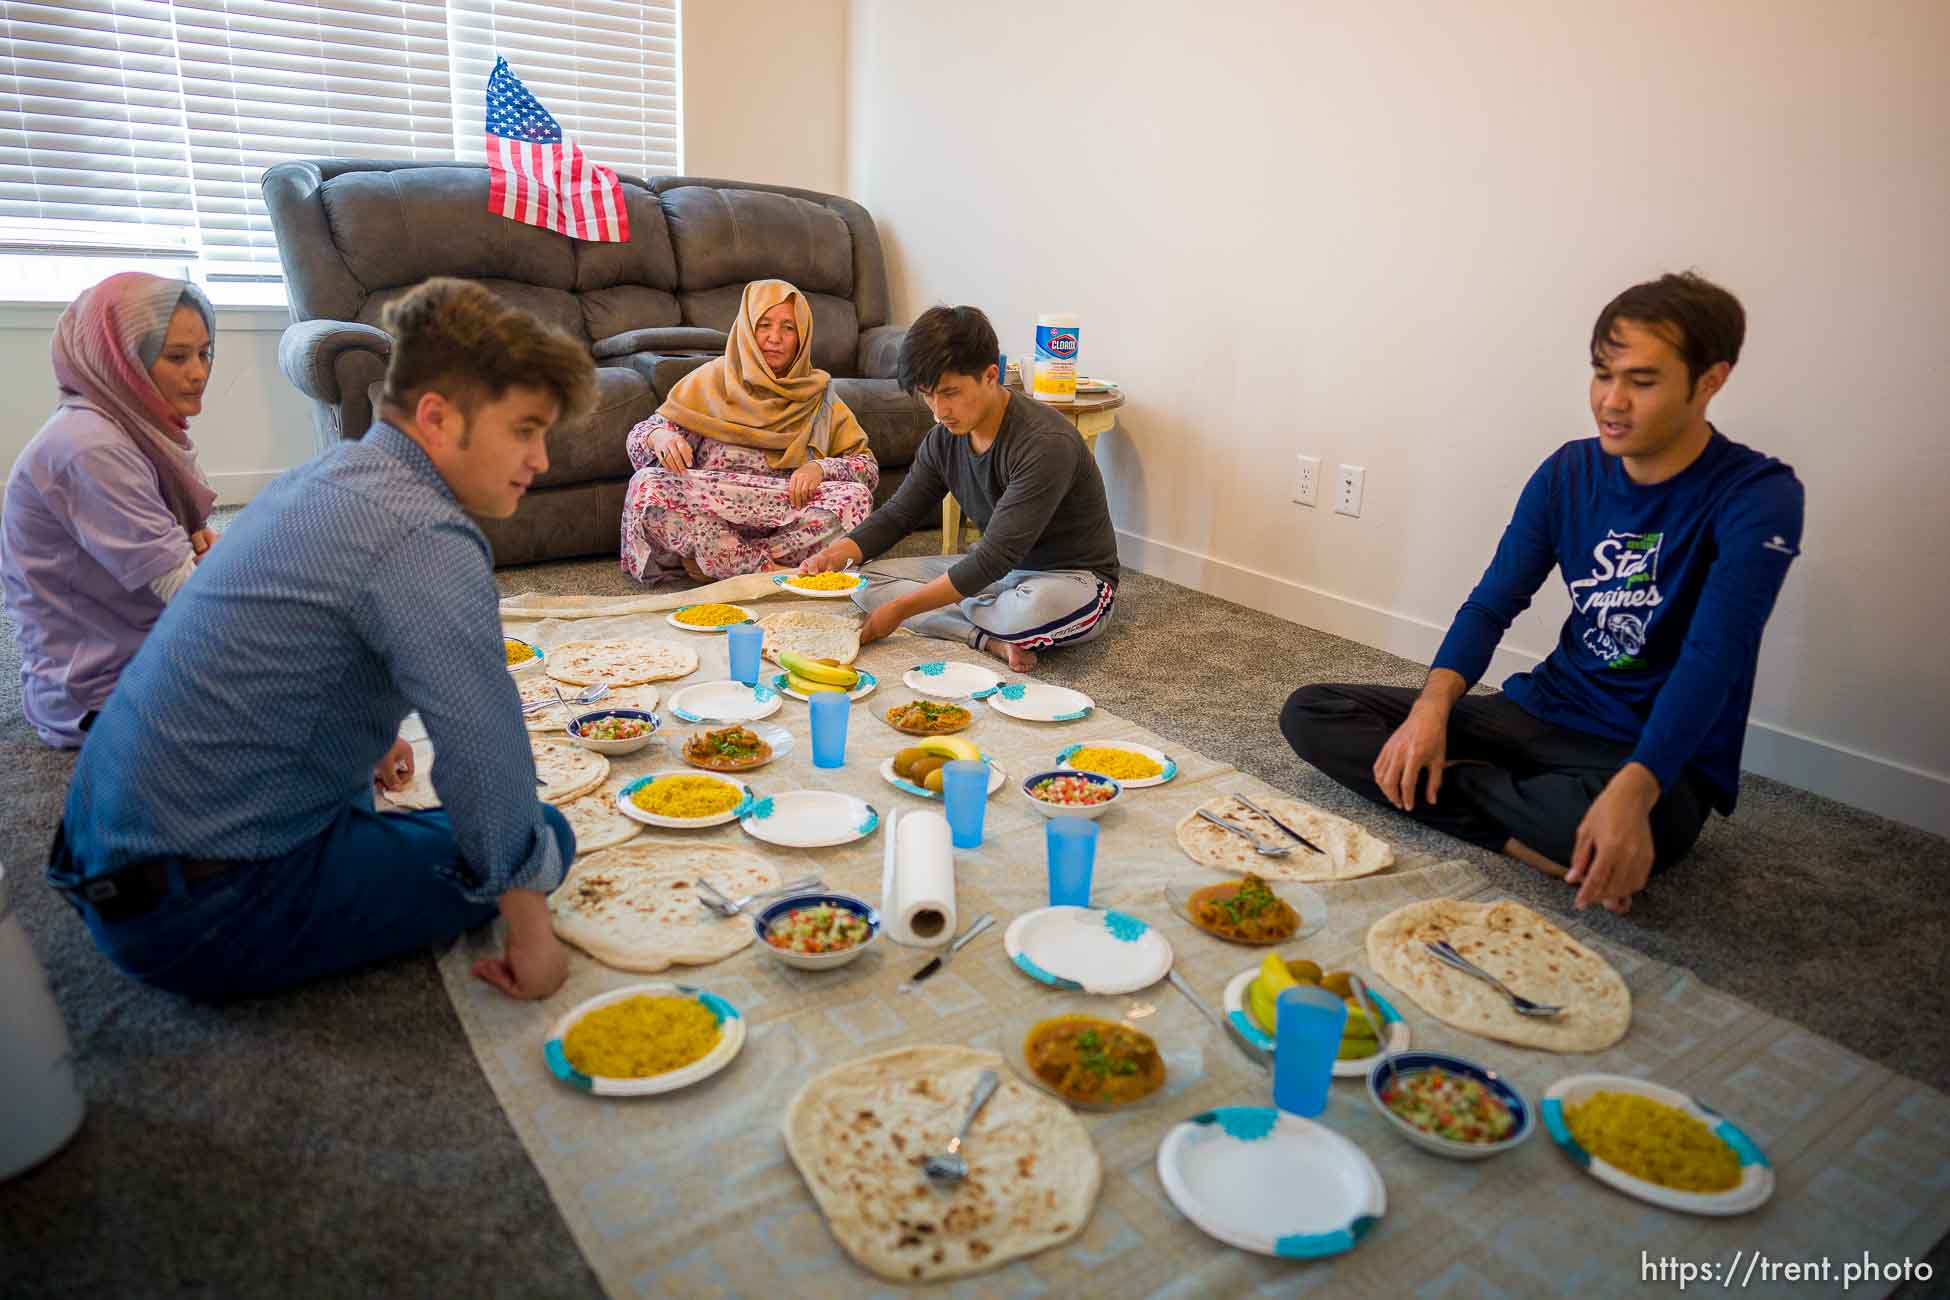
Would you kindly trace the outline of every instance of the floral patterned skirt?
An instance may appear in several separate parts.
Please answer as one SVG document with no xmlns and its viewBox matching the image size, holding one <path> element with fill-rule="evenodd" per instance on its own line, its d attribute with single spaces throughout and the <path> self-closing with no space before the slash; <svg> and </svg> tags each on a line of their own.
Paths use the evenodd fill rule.
<svg viewBox="0 0 1950 1300">
<path fill-rule="evenodd" d="M 621 565 L 633 577 L 646 582 L 683 572 L 683 559 L 690 556 L 704 573 L 715 579 L 760 571 L 767 564 L 794 566 L 839 536 L 859 526 L 872 510 L 872 490 L 862 482 L 823 481 L 805 506 L 791 506 L 788 486 L 792 471 L 771 469 L 757 452 L 707 441 L 697 466 L 678 474 L 655 464 L 638 470 L 629 483 L 621 525 Z"/>
</svg>

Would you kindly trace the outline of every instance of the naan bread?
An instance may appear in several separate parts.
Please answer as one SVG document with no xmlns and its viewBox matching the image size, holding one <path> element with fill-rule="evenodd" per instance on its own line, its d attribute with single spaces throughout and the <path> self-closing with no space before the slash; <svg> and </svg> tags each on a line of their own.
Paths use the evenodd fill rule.
<svg viewBox="0 0 1950 1300">
<path fill-rule="evenodd" d="M 1075 1237 L 1089 1220 L 1101 1183 L 1101 1162 L 1087 1130 L 1070 1108 L 1015 1078 L 994 1053 L 957 1046 L 923 1046 L 897 1049 L 839 1066 L 805 1083 L 787 1108 L 782 1127 L 789 1154 L 814 1195 L 835 1239 L 855 1261 L 881 1277 L 905 1282 L 941 1280 L 986 1271 Z M 963 1150 L 971 1174 L 951 1190 L 936 1189 L 919 1168 L 925 1154 L 946 1151 L 981 1069 L 996 1070 L 1002 1083 L 974 1123 Z"/>
<path fill-rule="evenodd" d="M 607 757 L 566 740 L 531 738 L 531 749 L 536 769 L 538 799 L 553 804 L 561 804 L 584 794 L 603 783 L 609 773 L 610 765 Z"/>
<path fill-rule="evenodd" d="M 1368 931 L 1366 945 L 1372 969 L 1430 1014 L 1458 1029 L 1518 1045 L 1562 1052 L 1595 1052 L 1611 1046 L 1625 1034 L 1631 1018 L 1631 995 L 1624 981 L 1606 961 L 1534 911 L 1512 901 L 1487 904 L 1437 899 L 1409 904 L 1380 919 Z M 1503 995 L 1483 981 L 1445 965 L 1426 951 L 1424 942 L 1443 940 L 1520 994 L 1536 1002 L 1564 1006 L 1562 1014 L 1546 1019 L 1518 1015 Z"/>
<path fill-rule="evenodd" d="M 857 620 L 810 612 L 786 611 L 765 616 L 757 621 L 765 636 L 760 653 L 775 663 L 781 650 L 790 651 L 811 659 L 833 658 L 843 665 L 850 665 L 860 654 L 859 625 Z"/>
<path fill-rule="evenodd" d="M 660 839 L 654 842 L 640 840 L 578 858 L 563 883 L 549 898 L 557 935 L 606 965 L 630 972 L 657 972 L 675 964 L 700 965 L 720 961 L 753 943 L 756 934 L 748 916 L 723 917 L 702 905 L 696 881 L 701 873 L 722 891 L 735 897 L 775 888 L 782 882 L 778 870 L 745 849 L 718 844 Z"/>
<path fill-rule="evenodd" d="M 1260 856 L 1245 839 L 1199 818 L 1196 809 L 1177 824 L 1176 835 L 1180 846 L 1192 860 L 1234 877 L 1253 872 L 1265 878 L 1310 882 L 1330 882 L 1352 879 L 1381 871 L 1394 863 L 1393 848 L 1354 823 L 1293 799 L 1269 795 L 1252 797 L 1286 824 L 1325 851 L 1325 857 L 1297 843 L 1275 825 L 1228 794 L 1205 801 L 1200 807 L 1255 832 L 1266 845 L 1291 844 L 1293 851 L 1283 856 Z"/>
<path fill-rule="evenodd" d="M 695 651 L 672 641 L 649 638 L 626 638 L 620 639 L 565 642 L 547 649 L 543 671 L 558 681 L 579 685 L 606 682 L 613 688 L 682 677 L 696 670 L 700 662 Z"/>
<path fill-rule="evenodd" d="M 644 825 L 619 811 L 617 801 L 620 789 L 630 781 L 629 777 L 610 777 L 593 790 L 557 805 L 576 837 L 577 858 L 621 844 L 633 838 L 644 829 Z"/>
<path fill-rule="evenodd" d="M 597 701 L 588 705 L 577 705 L 573 700 L 574 688 L 564 689 L 562 684 L 543 674 L 530 673 L 518 679 L 520 697 L 524 706 L 538 699 L 547 703 L 545 708 L 524 716 L 524 725 L 530 733 L 564 732 L 566 717 L 583 711 L 614 707 L 654 710 L 661 696 L 655 686 L 614 687 Z M 565 715 L 554 699 L 557 690 L 570 699 L 571 715 Z"/>
</svg>

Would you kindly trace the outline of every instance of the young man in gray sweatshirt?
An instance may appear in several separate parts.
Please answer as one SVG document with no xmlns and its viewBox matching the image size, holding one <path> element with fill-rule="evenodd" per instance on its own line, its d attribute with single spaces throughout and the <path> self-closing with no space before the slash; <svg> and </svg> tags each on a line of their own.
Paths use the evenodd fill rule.
<svg viewBox="0 0 1950 1300">
<path fill-rule="evenodd" d="M 799 568 L 809 574 L 838 570 L 877 557 L 907 535 L 939 518 L 942 499 L 951 491 L 983 537 L 967 555 L 909 558 L 876 566 L 891 581 L 877 582 L 853 597 L 869 616 L 860 633 L 863 645 L 886 636 L 904 622 L 921 634 L 964 642 L 1006 661 L 1018 673 L 1034 668 L 1038 651 L 1089 641 L 1102 633 L 1110 618 L 1120 566 L 1103 483 L 1093 456 L 1072 425 L 1045 405 L 1000 386 L 997 335 L 979 308 L 930 308 L 908 330 L 899 353 L 899 379 L 905 391 L 920 394 L 937 421 L 924 438 L 906 478 L 891 500 L 846 537 L 817 552 Z"/>
</svg>

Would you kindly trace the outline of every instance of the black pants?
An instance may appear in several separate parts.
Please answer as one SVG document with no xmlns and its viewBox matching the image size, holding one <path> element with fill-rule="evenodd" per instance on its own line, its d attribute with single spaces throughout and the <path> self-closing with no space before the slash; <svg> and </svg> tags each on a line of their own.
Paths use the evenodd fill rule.
<svg viewBox="0 0 1950 1300">
<path fill-rule="evenodd" d="M 1446 759 L 1468 761 L 1445 770 L 1437 803 L 1426 802 L 1426 776 L 1419 780 L 1411 818 L 1498 853 L 1512 837 L 1562 866 L 1571 866 L 1577 828 L 1595 798 L 1630 756 L 1633 746 L 1544 722 L 1500 694 L 1467 695 L 1457 701 L 1449 718 Z M 1299 689 L 1286 701 L 1280 729 L 1297 754 L 1344 786 L 1377 803 L 1392 807 L 1374 780 L 1372 768 L 1386 741 L 1407 717 L 1420 692 L 1409 688 L 1321 683 Z M 1710 808 L 1710 786 L 1689 771 L 1663 793 L 1650 814 L 1657 872 L 1682 858 L 1696 840 Z"/>
</svg>

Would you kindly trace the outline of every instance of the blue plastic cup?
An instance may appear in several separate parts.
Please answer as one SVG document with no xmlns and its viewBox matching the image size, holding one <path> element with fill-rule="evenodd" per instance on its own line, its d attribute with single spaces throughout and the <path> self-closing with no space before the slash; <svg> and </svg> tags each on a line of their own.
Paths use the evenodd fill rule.
<svg viewBox="0 0 1950 1300">
<path fill-rule="evenodd" d="M 980 847 L 983 837 L 983 826 L 988 797 L 990 770 L 985 762 L 970 760 L 955 760 L 943 766 L 943 801 L 951 832 L 951 842 L 955 848 L 970 849 Z"/>
<path fill-rule="evenodd" d="M 847 693 L 840 691 L 823 691 L 812 694 L 809 705 L 813 765 L 822 769 L 843 767 L 851 702 Z"/>
<path fill-rule="evenodd" d="M 727 632 L 730 666 L 729 671 L 731 678 L 756 687 L 761 661 L 760 655 L 764 631 L 753 623 L 731 625 Z"/>
<path fill-rule="evenodd" d="M 1094 864 L 1099 828 L 1094 820 L 1070 817 L 1055 817 L 1046 821 L 1046 845 L 1050 906 L 1089 907 Z"/>
<path fill-rule="evenodd" d="M 1272 1100 L 1278 1108 L 1309 1119 L 1320 1114 L 1326 1107 L 1334 1062 L 1338 1056 L 1347 1018 L 1347 1006 L 1335 995 L 1316 986 L 1298 985 L 1283 990 L 1277 1000 Z"/>
</svg>

